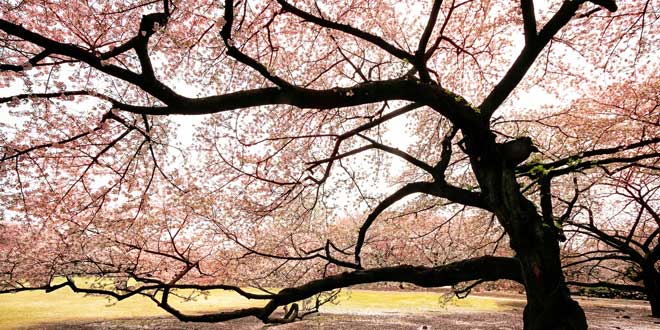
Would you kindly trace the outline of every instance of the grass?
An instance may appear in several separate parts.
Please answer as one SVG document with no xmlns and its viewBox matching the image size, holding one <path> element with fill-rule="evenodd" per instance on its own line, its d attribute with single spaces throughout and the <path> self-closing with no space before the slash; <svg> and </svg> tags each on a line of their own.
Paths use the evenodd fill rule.
<svg viewBox="0 0 660 330">
<path fill-rule="evenodd" d="M 443 293 L 433 292 L 393 291 L 349 290 L 343 290 L 339 297 L 339 304 L 322 306 L 321 311 L 323 312 L 349 314 L 353 313 L 360 314 L 401 313 L 416 313 L 456 311 L 458 310 L 477 311 L 495 311 L 507 309 L 505 305 L 492 298 L 473 296 L 463 299 L 449 298 L 448 300 Z"/>
<path fill-rule="evenodd" d="M 119 302 L 103 297 L 77 294 L 66 288 L 47 294 L 43 292 L 24 292 L 13 294 L 0 295 L 0 329 L 11 329 L 34 326 L 41 324 L 70 323 L 123 318 L 139 318 L 165 316 L 170 315 L 160 309 L 150 300 L 144 297 L 134 297 Z M 456 311 L 493 311 L 507 309 L 507 305 L 493 298 L 472 296 L 462 300 L 452 299 L 448 302 L 443 301 L 443 293 L 431 292 L 382 291 L 358 290 L 345 290 L 340 294 L 338 305 L 323 305 L 321 311 L 325 313 L 350 314 L 413 313 Z M 231 292 L 217 291 L 192 301 L 174 300 L 173 304 L 190 313 L 198 313 L 221 309 L 237 308 L 263 305 L 265 301 L 251 301 Z"/>
<path fill-rule="evenodd" d="M 15 294 L 0 295 L 0 329 L 8 329 L 27 326 L 32 326 L 44 323 L 56 323 L 70 321 L 84 321 L 98 319 L 123 318 L 166 315 L 164 311 L 160 311 L 154 304 L 149 302 L 147 298 L 137 297 L 111 305 L 111 301 L 105 298 L 79 295 L 68 289 L 62 289 L 51 293 L 35 292 L 23 292 Z"/>
</svg>

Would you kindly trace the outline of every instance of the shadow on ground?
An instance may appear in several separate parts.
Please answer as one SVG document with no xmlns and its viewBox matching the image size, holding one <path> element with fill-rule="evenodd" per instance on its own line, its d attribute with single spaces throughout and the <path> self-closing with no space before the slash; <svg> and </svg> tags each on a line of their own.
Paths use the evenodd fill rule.
<svg viewBox="0 0 660 330">
<path fill-rule="evenodd" d="M 522 329 L 522 303 L 510 302 L 511 310 L 500 312 L 469 312 L 425 313 L 408 315 L 386 314 L 373 315 L 325 314 L 314 315 L 296 323 L 274 326 L 264 325 L 255 319 L 236 320 L 217 324 L 206 324 L 184 323 L 171 318 L 124 319 L 72 324 L 55 324 L 26 328 L 32 330 L 103 330 L 107 329 L 122 330 L 154 329 L 163 330 L 218 330 L 241 329 L 282 330 L 317 329 L 324 330 L 374 329 L 383 330 L 423 329 L 426 325 L 426 329 L 489 330 L 515 330 Z M 650 308 L 637 304 L 616 303 L 604 305 L 601 303 L 587 300 L 579 302 L 585 308 L 591 329 L 598 330 L 641 330 L 660 329 L 660 319 L 650 317 Z"/>
</svg>

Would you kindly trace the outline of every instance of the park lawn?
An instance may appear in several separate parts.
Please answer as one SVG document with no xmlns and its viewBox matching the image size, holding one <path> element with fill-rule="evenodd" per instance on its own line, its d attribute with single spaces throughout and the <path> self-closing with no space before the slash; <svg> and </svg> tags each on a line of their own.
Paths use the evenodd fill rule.
<svg viewBox="0 0 660 330">
<path fill-rule="evenodd" d="M 66 288 L 49 293 L 34 291 L 0 295 L 0 329 L 8 329 L 35 326 L 40 324 L 73 323 L 111 319 L 157 317 L 170 315 L 157 307 L 154 302 L 145 297 L 133 297 L 119 302 L 104 297 L 76 294 Z M 454 311 L 494 311 L 508 309 L 506 304 L 493 298 L 472 296 L 462 300 L 452 299 L 447 303 L 442 293 L 434 292 L 343 290 L 340 295 L 338 304 L 322 306 L 321 311 L 325 313 L 348 314 L 415 313 Z M 248 300 L 232 292 L 216 291 L 187 302 L 180 299 L 171 302 L 189 313 L 199 313 L 222 309 L 262 306 L 265 302 L 256 300 Z"/>
<path fill-rule="evenodd" d="M 488 297 L 473 296 L 463 299 L 458 299 L 452 296 L 447 296 L 443 293 L 428 291 L 387 291 L 365 290 L 343 290 L 339 297 L 339 305 L 326 304 L 320 308 L 322 312 L 345 314 L 365 314 L 398 313 L 454 312 L 459 310 L 468 311 L 497 311 L 511 309 L 508 305 L 496 299 Z"/>
</svg>

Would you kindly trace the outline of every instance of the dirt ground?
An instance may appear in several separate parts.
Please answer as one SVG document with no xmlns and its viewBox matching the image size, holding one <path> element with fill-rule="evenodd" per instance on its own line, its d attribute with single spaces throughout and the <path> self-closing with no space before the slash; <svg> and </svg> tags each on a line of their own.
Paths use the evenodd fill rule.
<svg viewBox="0 0 660 330">
<path fill-rule="evenodd" d="M 274 326 L 264 325 L 256 319 L 245 319 L 216 324 L 204 324 L 184 323 L 171 318 L 126 319 L 70 324 L 54 324 L 28 328 L 32 330 L 99 330 L 103 329 L 124 330 L 152 329 L 165 330 L 218 330 L 241 329 L 284 330 L 316 329 L 331 330 L 368 329 L 388 330 L 419 329 L 425 329 L 492 330 L 514 330 L 522 329 L 522 316 L 523 301 L 510 299 L 510 310 L 501 312 L 454 312 L 409 314 L 405 315 L 388 314 L 371 315 L 367 314 L 330 314 L 326 313 L 309 316 L 304 320 L 290 324 Z M 650 317 L 650 308 L 642 303 L 623 300 L 579 299 L 586 312 L 590 329 L 603 330 L 623 329 L 628 330 L 647 330 L 660 329 L 660 319 Z"/>
</svg>

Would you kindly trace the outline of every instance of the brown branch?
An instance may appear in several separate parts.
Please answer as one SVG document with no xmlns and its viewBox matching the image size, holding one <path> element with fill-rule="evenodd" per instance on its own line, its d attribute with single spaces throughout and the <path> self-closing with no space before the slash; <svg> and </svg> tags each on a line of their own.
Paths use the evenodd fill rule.
<svg viewBox="0 0 660 330">
<path fill-rule="evenodd" d="M 379 215 L 389 207 L 403 198 L 416 193 L 423 193 L 442 198 L 465 205 L 486 209 L 488 208 L 483 201 L 480 194 L 463 189 L 441 182 L 414 182 L 405 185 L 379 203 L 369 215 L 361 227 L 358 236 L 355 248 L 355 258 L 356 264 L 360 265 L 360 252 L 364 243 L 367 231 Z"/>
<path fill-rule="evenodd" d="M 533 43 L 537 36 L 537 26 L 534 8 L 533 0 L 521 0 L 521 5 L 520 5 L 522 12 L 524 28 L 525 39 L 525 43 L 529 44 Z"/>
<path fill-rule="evenodd" d="M 55 54 L 63 55 L 86 63 L 100 71 L 134 85 L 163 102 L 168 106 L 140 106 L 121 104 L 112 104 L 118 109 L 139 114 L 158 115 L 183 114 L 190 115 L 211 113 L 263 105 L 291 105 L 303 108 L 328 109 L 346 107 L 392 100 L 405 100 L 427 105 L 443 115 L 460 128 L 479 126 L 478 115 L 471 106 L 460 97 L 432 83 L 422 83 L 414 79 L 398 79 L 361 83 L 349 88 L 334 88 L 323 90 L 316 90 L 298 87 L 284 88 L 275 87 L 254 89 L 195 99 L 187 98 L 178 94 L 157 79 L 144 79 L 144 76 L 118 66 L 106 63 L 94 53 L 71 44 L 64 44 L 35 33 L 8 21 L 0 19 L 0 30 L 41 47 Z"/>
<path fill-rule="evenodd" d="M 374 140 L 362 134 L 357 134 L 362 138 L 370 142 L 372 147 L 386 152 L 399 157 L 407 161 L 413 165 L 431 174 L 435 173 L 434 172 L 434 168 L 430 165 L 419 159 L 399 149 L 385 145 Z"/>
<path fill-rule="evenodd" d="M 618 8 L 618 7 L 615 0 L 588 0 L 588 1 L 600 6 L 610 11 L 611 12 L 615 12 Z M 587 1 L 582 1 L 585 2 Z"/>
<path fill-rule="evenodd" d="M 412 103 L 395 110 L 388 113 L 380 117 L 346 132 L 339 136 L 338 139 L 345 139 L 352 136 L 356 135 L 369 129 L 377 126 L 389 120 L 404 114 L 422 107 L 422 105 L 417 103 Z"/>
<path fill-rule="evenodd" d="M 401 282 L 413 284 L 423 287 L 436 287 L 453 285 L 463 282 L 478 280 L 489 281 L 507 279 L 523 283 L 518 259 L 503 257 L 483 256 L 434 267 L 414 266 L 407 265 L 352 271 L 309 282 L 298 287 L 281 290 L 274 299 L 265 306 L 261 319 L 263 320 L 278 307 L 308 298 L 318 293 L 359 284 L 382 282 Z"/>
<path fill-rule="evenodd" d="M 585 0 L 579 1 L 564 1 L 560 8 L 539 32 L 533 40 L 530 37 L 526 42 L 525 46 L 505 75 L 479 106 L 484 119 L 489 119 L 498 107 L 502 104 L 523 78 L 536 59 L 545 47 L 559 31 L 562 28 L 574 17 L 581 4 L 587 1 Z M 611 11 L 615 11 L 617 8 L 613 1 L 609 0 L 591 1 L 600 4 Z M 527 23 L 531 28 L 531 23 Z"/>
<path fill-rule="evenodd" d="M 234 19 L 233 10 L 233 0 L 229 0 L 225 2 L 225 9 L 224 13 L 225 23 L 223 26 L 220 34 L 227 49 L 227 55 L 248 66 L 279 87 L 284 88 L 293 87 L 293 85 L 269 71 L 268 68 L 253 58 L 244 53 L 234 45 L 231 34 L 232 27 Z"/>
<path fill-rule="evenodd" d="M 441 153 L 440 159 L 433 169 L 433 175 L 436 181 L 440 181 L 444 182 L 444 174 L 448 167 L 451 159 L 452 151 L 452 141 L 458 131 L 454 126 L 445 134 L 441 143 L 442 148 Z"/>
<path fill-rule="evenodd" d="M 379 215 L 389 207 L 405 197 L 413 194 L 422 192 L 424 187 L 431 183 L 425 182 L 415 182 L 407 184 L 380 202 L 368 216 L 360 228 L 355 248 L 355 262 L 357 265 L 361 265 L 361 258 L 360 253 L 365 240 L 367 231 Z"/>
<path fill-rule="evenodd" d="M 568 165 L 570 163 L 575 163 L 570 169 L 585 169 L 600 165 L 620 162 L 635 161 L 643 159 L 657 157 L 658 153 L 653 153 L 646 155 L 640 155 L 628 157 L 621 157 L 589 161 L 582 160 L 589 157 L 615 154 L 620 152 L 639 148 L 655 144 L 660 142 L 660 137 L 654 138 L 633 143 L 628 145 L 616 147 L 596 149 L 572 155 L 553 162 L 542 164 L 524 164 L 517 167 L 515 171 L 523 175 L 529 176 L 529 171 L 536 166 L 541 165 L 545 168 L 554 168 L 556 175 L 565 174 L 571 172 L 566 169 L 559 169 L 560 167 Z"/>
<path fill-rule="evenodd" d="M 94 53 L 72 44 L 61 43 L 26 29 L 21 26 L 0 18 L 0 30 L 34 44 L 53 54 L 60 54 L 86 63 L 100 71 L 118 78 L 135 85 L 167 104 L 177 103 L 181 102 L 184 98 L 156 79 L 144 79 L 144 76 L 112 64 L 108 64 Z"/>
<path fill-rule="evenodd" d="M 434 267 L 404 265 L 346 272 L 321 279 L 311 281 L 297 287 L 288 288 L 271 295 L 255 295 L 232 286 L 212 285 L 207 286 L 199 285 L 169 285 L 156 281 L 151 285 L 141 287 L 123 294 L 111 290 L 79 288 L 70 280 L 59 285 L 28 288 L 20 288 L 2 291 L 2 293 L 25 291 L 43 290 L 49 292 L 65 287 L 69 287 L 75 292 L 110 296 L 118 300 L 122 300 L 138 294 L 147 295 L 160 307 L 181 321 L 200 322 L 218 322 L 251 316 L 257 317 L 265 323 L 279 322 L 270 316 L 277 308 L 309 298 L 319 293 L 356 285 L 388 281 L 409 283 L 423 287 L 437 287 L 454 285 L 462 282 L 475 281 L 494 281 L 504 279 L 511 280 L 523 283 L 519 261 L 515 258 L 483 256 Z M 183 313 L 171 305 L 168 300 L 172 289 L 196 289 L 201 290 L 226 289 L 234 291 L 251 299 L 271 299 L 264 307 L 248 308 L 225 312 L 189 315 Z M 154 294 L 162 290 L 162 297 L 159 301 Z"/>
<path fill-rule="evenodd" d="M 332 21 L 313 15 L 298 8 L 283 0 L 277 0 L 285 12 L 288 12 L 305 20 L 320 26 L 346 33 L 368 42 L 377 46 L 398 58 L 407 60 L 412 63 L 414 59 L 413 55 L 389 43 L 380 37 L 371 34 L 346 24 L 339 23 Z"/>
<path fill-rule="evenodd" d="M 443 0 L 434 0 L 430 15 L 425 28 L 419 42 L 417 50 L 415 54 L 415 65 L 420 74 L 420 78 L 424 81 L 428 81 L 430 78 L 426 69 L 426 63 L 425 65 L 426 58 L 425 54 L 428 43 L 432 32 L 434 28 L 437 21 L 438 15 L 443 2 Z"/>
</svg>

